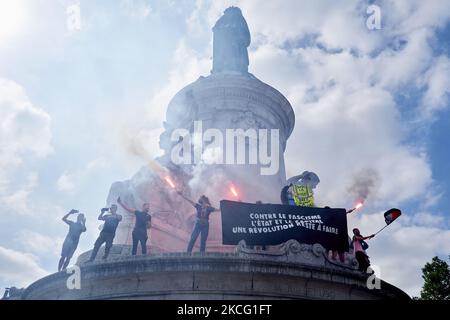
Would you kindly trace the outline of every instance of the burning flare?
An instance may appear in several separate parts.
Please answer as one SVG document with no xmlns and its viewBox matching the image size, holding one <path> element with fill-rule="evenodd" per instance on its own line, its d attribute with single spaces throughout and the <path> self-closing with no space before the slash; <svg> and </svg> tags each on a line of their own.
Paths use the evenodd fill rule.
<svg viewBox="0 0 450 320">
<path fill-rule="evenodd" d="M 363 205 L 363 202 L 358 202 L 354 208 L 350 210 L 347 211 L 347 214 L 359 209 L 363 207 L 364 203 Z"/>
<path fill-rule="evenodd" d="M 168 183 L 171 188 L 175 189 L 175 185 L 174 183 L 169 176 L 167 176 L 164 178 L 167 183 Z"/>
<path fill-rule="evenodd" d="M 237 191 L 236 192 L 236 188 L 232 185 L 230 187 L 231 194 L 232 193 L 237 199 L 239 195 Z"/>
</svg>

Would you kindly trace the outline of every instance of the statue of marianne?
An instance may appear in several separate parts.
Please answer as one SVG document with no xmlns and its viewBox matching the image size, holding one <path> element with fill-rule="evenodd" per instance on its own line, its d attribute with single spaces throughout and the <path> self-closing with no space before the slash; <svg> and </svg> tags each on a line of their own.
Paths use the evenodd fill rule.
<svg viewBox="0 0 450 320">
<path fill-rule="evenodd" d="M 223 16 L 218 20 L 213 28 L 214 37 L 213 40 L 213 68 L 212 73 L 217 73 L 229 71 L 247 74 L 248 70 L 249 61 L 247 49 L 251 41 L 249 29 L 247 23 L 242 14 L 241 10 L 237 7 L 228 7 L 225 11 Z"/>
</svg>

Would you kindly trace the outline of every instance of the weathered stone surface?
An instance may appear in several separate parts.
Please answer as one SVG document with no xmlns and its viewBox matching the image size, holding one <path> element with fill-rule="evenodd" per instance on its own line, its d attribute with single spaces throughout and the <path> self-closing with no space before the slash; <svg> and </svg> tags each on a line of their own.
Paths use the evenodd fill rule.
<svg viewBox="0 0 450 320">
<path fill-rule="evenodd" d="M 346 299 L 408 299 L 407 294 L 381 280 L 381 290 L 368 290 L 366 283 L 366 277 L 352 268 L 330 264 L 325 254 L 318 246 L 298 245 L 301 251 L 296 253 L 288 250 L 278 256 L 238 251 L 234 253 L 211 253 L 201 254 L 169 253 L 144 256 L 128 256 L 129 247 L 117 247 L 107 262 L 97 261 L 88 265 L 83 262 L 89 252 L 82 255 L 79 260 L 81 272 L 81 290 L 68 290 L 65 283 L 70 275 L 64 272 L 56 273 L 39 280 L 28 287 L 23 294 L 22 299 Z M 293 242 L 287 248 L 295 246 Z"/>
</svg>

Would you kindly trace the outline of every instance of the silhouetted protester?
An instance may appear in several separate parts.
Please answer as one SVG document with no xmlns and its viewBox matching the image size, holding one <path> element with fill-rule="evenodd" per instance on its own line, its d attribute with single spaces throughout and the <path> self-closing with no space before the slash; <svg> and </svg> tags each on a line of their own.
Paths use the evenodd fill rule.
<svg viewBox="0 0 450 320">
<path fill-rule="evenodd" d="M 205 252 L 206 247 L 206 243 L 209 231 L 209 215 L 213 212 L 221 210 L 215 208 L 211 206 L 209 199 L 204 195 L 199 198 L 198 203 L 196 203 L 186 197 L 180 192 L 177 193 L 194 206 L 197 211 L 197 217 L 195 225 L 191 235 L 190 241 L 188 245 L 187 252 L 191 253 L 194 245 L 199 235 L 201 236 L 200 243 L 200 252 Z"/>
<path fill-rule="evenodd" d="M 86 262 L 91 262 L 95 260 L 98 251 L 103 243 L 105 243 L 105 248 L 104 255 L 102 259 L 106 260 L 110 252 L 118 225 L 122 219 L 121 215 L 117 214 L 117 205 L 113 204 L 110 208 L 102 208 L 98 220 L 104 221 L 104 224 L 99 236 L 95 243 L 94 248 L 91 254 L 90 259 Z M 112 214 L 103 215 L 108 211 Z"/>
<path fill-rule="evenodd" d="M 354 227 L 353 232 L 354 235 L 352 240 L 353 246 L 353 251 L 358 262 L 358 270 L 365 273 L 370 265 L 369 257 L 367 255 L 365 251 L 368 247 L 364 240 L 373 238 L 375 236 L 374 234 L 369 236 L 365 237 L 361 235 L 359 229 L 355 228 Z"/>
<path fill-rule="evenodd" d="M 149 213 L 149 203 L 144 203 L 141 211 L 127 207 L 126 205 L 121 202 L 120 196 L 117 200 L 121 207 L 130 213 L 134 214 L 136 218 L 134 228 L 132 234 L 133 245 L 132 248 L 132 255 L 136 255 L 138 245 L 140 242 L 142 253 L 143 255 L 147 254 L 147 248 L 146 244 L 148 239 L 147 229 L 151 228 L 151 216 Z"/>
<path fill-rule="evenodd" d="M 80 213 L 77 217 L 77 221 L 75 222 L 68 220 L 69 216 L 78 212 L 77 210 L 71 209 L 62 219 L 65 223 L 69 225 L 69 231 L 64 241 L 62 248 L 61 257 L 58 264 L 58 271 L 66 269 L 73 255 L 77 248 L 81 234 L 86 231 L 85 220 L 84 214 Z"/>
<path fill-rule="evenodd" d="M 339 259 L 341 263 L 345 263 L 345 253 L 343 251 L 335 250 L 331 250 L 331 256 L 333 260 L 338 261 L 338 259 Z M 332 209 L 328 206 L 325 206 L 324 209 Z"/>
</svg>

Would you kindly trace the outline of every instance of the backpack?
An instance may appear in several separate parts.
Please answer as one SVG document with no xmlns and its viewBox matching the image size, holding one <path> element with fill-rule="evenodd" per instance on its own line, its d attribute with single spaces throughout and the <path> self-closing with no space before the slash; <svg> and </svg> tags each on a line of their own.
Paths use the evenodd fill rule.
<svg viewBox="0 0 450 320">
<path fill-rule="evenodd" d="M 369 245 L 363 240 L 361 240 L 361 246 L 364 251 L 368 249 L 369 247 Z M 353 247 L 354 241 L 352 240 L 350 244 L 350 247 Z"/>
<path fill-rule="evenodd" d="M 363 250 L 367 250 L 369 247 L 369 245 L 363 240 L 361 240 L 361 245 L 363 249 Z"/>
</svg>

